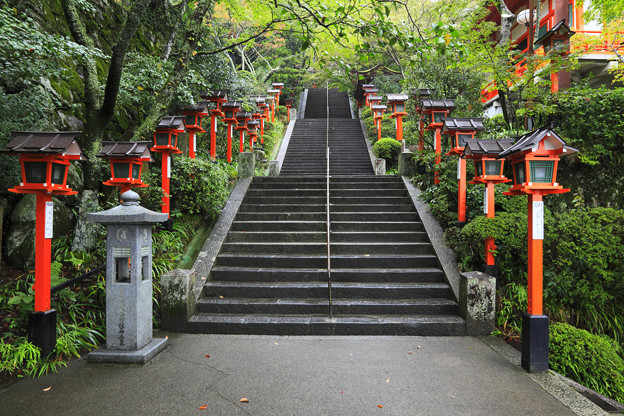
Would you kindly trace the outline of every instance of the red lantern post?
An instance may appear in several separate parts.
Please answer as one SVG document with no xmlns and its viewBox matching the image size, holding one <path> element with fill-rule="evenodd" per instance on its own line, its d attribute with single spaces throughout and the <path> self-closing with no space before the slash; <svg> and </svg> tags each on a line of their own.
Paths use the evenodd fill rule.
<svg viewBox="0 0 624 416">
<path fill-rule="evenodd" d="M 435 90 L 431 89 L 413 89 L 412 92 L 412 98 L 415 103 L 415 114 L 419 120 L 419 151 L 424 151 L 424 131 L 425 125 L 423 119 L 421 104 L 421 100 L 431 96 Z"/>
<path fill-rule="evenodd" d="M 544 216 L 543 195 L 570 192 L 556 181 L 559 157 L 575 153 L 577 149 L 567 146 L 564 140 L 547 126 L 517 138 L 517 142 L 498 156 L 506 158 L 511 164 L 514 176 L 513 185 L 505 195 L 528 195 L 528 298 L 527 313 L 523 314 L 522 343 L 522 367 L 528 372 L 543 372 L 548 370 L 548 317 L 543 314 L 543 260 Z"/>
<path fill-rule="evenodd" d="M 177 144 L 178 134 L 185 132 L 184 116 L 167 116 L 160 121 L 154 133 L 154 146 L 150 149 L 154 152 L 161 153 L 162 157 L 162 186 L 163 194 L 161 211 L 170 215 L 170 188 L 171 166 L 171 160 L 172 154 L 178 154 L 182 153 Z"/>
<path fill-rule="evenodd" d="M 429 131 L 431 130 L 435 131 L 435 161 L 436 165 L 439 165 L 441 161 L 441 132 L 443 125 L 442 119 L 448 116 L 449 114 L 455 107 L 453 100 L 435 100 L 425 99 L 421 101 L 421 112 L 425 126 L 425 130 Z M 434 182 L 437 186 L 439 183 L 439 171 L 436 166 Z"/>
<path fill-rule="evenodd" d="M 483 118 L 443 118 L 443 133 L 451 136 L 451 149 L 446 155 L 450 156 L 454 155 L 459 156 L 458 161 L 458 225 L 463 226 L 466 221 L 466 160 L 460 156 L 464 153 L 465 140 L 474 138 L 477 131 L 484 130 L 483 122 Z"/>
<path fill-rule="evenodd" d="M 255 119 L 252 119 L 247 121 L 247 125 L 249 134 L 250 141 L 249 139 L 249 146 L 252 151 L 254 147 L 254 144 L 257 140 L 257 128 L 259 127 L 260 121 Z M 252 116 L 253 118 L 253 113 Z"/>
<path fill-rule="evenodd" d="M 227 102 L 227 91 L 223 90 L 224 91 L 209 91 L 201 94 L 201 98 L 210 102 L 214 103 L 215 106 L 216 107 L 210 110 L 211 116 L 211 131 L 210 154 L 211 158 L 216 159 L 216 136 L 217 128 L 216 117 L 223 117 L 222 106 L 223 103 Z"/>
<path fill-rule="evenodd" d="M 35 293 L 34 312 L 28 316 L 28 340 L 42 349 L 41 356 L 46 357 L 54 350 L 56 343 L 56 311 L 51 308 L 51 240 L 53 236 L 53 195 L 73 195 L 77 193 L 67 186 L 67 176 L 71 160 L 83 160 L 83 155 L 76 139 L 83 133 L 80 132 L 13 132 L 13 138 L 1 152 L 19 155 L 22 177 L 20 185 L 10 189 L 10 192 L 36 195 L 35 263 L 35 281 L 33 287 Z"/>
<path fill-rule="evenodd" d="M 371 109 L 373 113 L 376 126 L 377 127 L 378 139 L 379 141 L 381 138 L 381 124 L 383 117 L 383 115 L 384 111 L 388 108 L 384 105 L 371 105 Z"/>
<path fill-rule="evenodd" d="M 209 102 L 201 102 L 196 106 L 186 106 L 179 109 L 179 113 L 184 116 L 186 129 L 189 134 L 189 158 L 194 159 L 196 151 L 196 146 L 195 133 L 204 133 L 205 131 L 202 127 L 202 120 L 203 116 L 207 116 L 209 111 L 208 108 Z"/>
<path fill-rule="evenodd" d="M 275 122 L 275 112 L 276 108 L 278 105 L 278 103 L 276 103 L 279 99 L 280 90 L 278 89 L 269 89 L 267 92 L 274 95 L 272 95 L 270 100 L 271 108 L 271 122 Z M 267 96 L 267 101 L 269 101 L 269 96 Z"/>
<path fill-rule="evenodd" d="M 103 158 L 109 159 L 111 170 L 111 178 L 102 184 L 109 186 L 120 186 L 120 195 L 134 187 L 147 187 L 148 185 L 141 181 L 141 175 L 143 162 L 153 162 L 149 147 L 151 142 L 147 141 L 135 142 L 124 142 L 104 141 L 102 144 L 102 150 L 95 156 Z"/>
<path fill-rule="evenodd" d="M 227 125 L 227 153 L 226 157 L 228 162 L 231 163 L 232 161 L 232 146 L 233 124 L 237 124 L 236 115 L 241 109 L 241 104 L 237 102 L 227 102 L 222 105 L 222 110 L 224 114 L 223 120 Z"/>
<path fill-rule="evenodd" d="M 405 102 L 409 99 L 407 94 L 387 94 L 387 104 L 392 105 L 392 113 L 391 118 L 395 119 L 396 123 L 396 137 L 397 141 L 402 141 L 403 137 L 403 133 L 402 118 L 407 115 L 405 106 Z"/>
<path fill-rule="evenodd" d="M 294 102 L 294 99 L 292 98 L 285 98 L 285 105 L 287 109 L 287 122 L 290 122 L 290 110 L 293 106 Z"/>
<path fill-rule="evenodd" d="M 244 152 L 244 133 L 249 130 L 247 125 L 248 121 L 252 119 L 251 113 L 247 112 L 243 112 L 236 115 L 237 125 L 235 128 L 240 133 L 239 146 L 239 153 Z"/>
<path fill-rule="evenodd" d="M 278 91 L 275 97 L 276 101 L 276 108 L 280 107 L 279 106 L 279 100 L 281 95 L 281 91 L 282 91 L 284 87 L 284 83 L 273 83 L 271 84 L 273 89 Z"/>
<path fill-rule="evenodd" d="M 570 52 L 569 40 L 576 32 L 572 31 L 565 23 L 565 19 L 563 19 L 549 30 L 535 42 L 536 47 L 540 45 L 544 47 L 544 52 L 548 53 L 552 51 L 562 56 L 567 56 Z M 559 92 L 559 73 L 551 73 L 551 92 Z M 569 73 L 567 83 L 564 83 L 564 88 L 569 86 Z"/>
<path fill-rule="evenodd" d="M 373 84 L 365 84 L 364 86 L 363 84 L 364 94 L 364 104 L 369 107 L 371 106 L 370 100 L 370 96 L 374 96 L 375 95 L 380 91 L 376 88 L 375 88 Z"/>
<path fill-rule="evenodd" d="M 488 218 L 495 218 L 495 184 L 511 182 L 503 174 L 504 161 L 497 158 L 500 153 L 507 149 L 513 144 L 513 140 L 490 140 L 465 138 L 467 139 L 459 139 L 464 141 L 464 145 L 463 156 L 473 160 L 475 168 L 475 178 L 469 183 L 474 184 L 486 184 L 486 189 L 484 195 L 484 212 Z M 488 237 L 485 242 L 485 262 L 484 271 L 494 277 L 498 277 L 498 272 L 495 265 L 494 253 L 497 248 L 493 237 Z"/>
</svg>

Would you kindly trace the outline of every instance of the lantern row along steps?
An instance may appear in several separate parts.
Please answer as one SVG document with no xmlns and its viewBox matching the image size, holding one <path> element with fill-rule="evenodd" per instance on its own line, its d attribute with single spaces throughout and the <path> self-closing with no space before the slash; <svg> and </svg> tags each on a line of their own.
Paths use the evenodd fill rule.
<svg viewBox="0 0 624 416">
<path fill-rule="evenodd" d="M 331 269 L 334 319 L 330 321 L 328 313 L 327 246 L 325 199 L 326 187 L 325 177 L 255 177 L 241 205 L 197 306 L 198 313 L 189 322 L 190 332 L 202 333 L 277 334 L 302 335 L 308 334 L 335 335 L 464 335 L 465 323 L 458 315 L 458 307 L 410 198 L 401 179 L 397 177 L 369 176 L 332 177 L 330 184 L 331 222 Z"/>
</svg>

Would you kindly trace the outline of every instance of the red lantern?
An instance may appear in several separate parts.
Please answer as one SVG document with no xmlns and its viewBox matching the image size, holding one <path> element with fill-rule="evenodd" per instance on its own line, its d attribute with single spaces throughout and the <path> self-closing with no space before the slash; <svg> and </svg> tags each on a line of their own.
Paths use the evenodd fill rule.
<svg viewBox="0 0 624 416">
<path fill-rule="evenodd" d="M 102 150 L 95 156 L 99 157 L 109 159 L 111 170 L 111 178 L 102 184 L 109 186 L 120 186 L 120 195 L 134 187 L 147 187 L 148 185 L 141 181 L 141 175 L 143 162 L 153 162 L 149 148 L 151 142 L 147 141 L 135 142 L 122 142 L 106 141 L 102 143 Z"/>
<path fill-rule="evenodd" d="M 221 110 L 222 110 L 222 104 L 227 103 L 227 91 L 223 90 L 219 90 L 215 91 L 208 91 L 202 94 L 201 93 L 201 98 L 213 103 L 216 107 L 210 110 L 211 116 L 211 132 L 210 151 L 210 155 L 214 160 L 216 157 L 216 132 L 217 128 L 216 117 L 223 117 L 224 115 Z"/>
<path fill-rule="evenodd" d="M 202 120 L 203 116 L 208 115 L 209 110 L 208 109 L 209 102 L 201 102 L 196 106 L 186 106 L 179 109 L 179 113 L 185 116 L 185 127 L 189 135 L 189 158 L 195 158 L 196 147 L 195 133 L 204 133 L 205 131 L 202 127 Z"/>
<path fill-rule="evenodd" d="M 236 116 L 239 111 L 241 111 L 241 103 L 237 102 L 227 102 L 223 104 L 222 108 L 224 115 L 223 120 L 227 125 L 227 153 L 226 157 L 228 162 L 232 163 L 232 139 L 233 131 L 232 133 L 233 126 L 236 122 Z"/>
<path fill-rule="evenodd" d="M 167 116 L 160 121 L 154 133 L 154 145 L 150 150 L 162 154 L 162 186 L 163 192 L 162 205 L 161 209 L 163 213 L 170 214 L 170 188 L 171 166 L 171 155 L 183 153 L 177 148 L 177 142 L 178 134 L 186 131 L 184 122 L 185 116 Z"/>
<path fill-rule="evenodd" d="M 239 146 L 239 152 L 243 153 L 244 149 L 244 133 L 249 130 L 247 124 L 252 118 L 252 114 L 249 112 L 243 112 L 236 115 L 237 124 L 235 128 L 240 133 Z"/>
<path fill-rule="evenodd" d="M 408 99 L 408 94 L 387 94 L 387 104 L 392 107 L 392 115 L 389 117 L 396 120 L 396 137 L 398 141 L 402 141 L 403 135 L 402 118 L 407 115 L 406 111 L 405 104 Z"/>
</svg>

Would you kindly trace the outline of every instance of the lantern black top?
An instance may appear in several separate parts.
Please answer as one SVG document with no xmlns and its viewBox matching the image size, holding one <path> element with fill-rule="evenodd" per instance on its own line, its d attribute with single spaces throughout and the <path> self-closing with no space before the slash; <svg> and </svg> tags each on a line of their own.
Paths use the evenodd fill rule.
<svg viewBox="0 0 624 416">
<path fill-rule="evenodd" d="M 236 115 L 236 119 L 239 120 L 252 119 L 252 113 L 250 112 L 241 112 Z"/>
<path fill-rule="evenodd" d="M 369 88 L 373 88 L 375 87 L 374 84 L 362 84 L 362 88 L 365 89 Z"/>
<path fill-rule="evenodd" d="M 186 105 L 178 108 L 178 113 L 207 113 L 210 103 L 206 101 L 201 101 L 203 102 L 199 102 L 194 106 L 190 105 Z"/>
<path fill-rule="evenodd" d="M 562 19 L 561 21 L 554 26 L 535 42 L 536 45 L 544 45 L 549 42 L 552 37 L 556 36 L 559 38 L 568 39 L 573 36 L 576 32 L 572 31 L 565 23 L 566 19 Z"/>
<path fill-rule="evenodd" d="M 270 89 L 266 91 L 269 93 L 272 94 L 278 94 L 282 91 L 278 89 Z"/>
<path fill-rule="evenodd" d="M 273 83 L 271 84 L 273 88 L 280 89 L 284 87 L 284 83 Z"/>
<path fill-rule="evenodd" d="M 485 129 L 483 122 L 484 118 L 456 118 L 446 117 L 442 118 L 444 125 L 444 131 L 480 131 Z"/>
<path fill-rule="evenodd" d="M 172 130 L 185 131 L 185 116 L 166 116 L 161 119 L 157 127 L 156 126 L 156 130 Z"/>
<path fill-rule="evenodd" d="M 513 145 L 514 139 L 508 139 L 495 140 L 489 139 L 464 139 L 465 147 L 463 155 L 469 157 L 477 155 L 486 156 L 497 156 Z"/>
<path fill-rule="evenodd" d="M 386 94 L 388 104 L 389 103 L 402 103 L 408 100 L 409 96 L 406 94 Z"/>
<path fill-rule="evenodd" d="M 223 110 L 230 109 L 240 109 L 242 104 L 241 103 L 236 101 L 232 101 L 232 102 L 229 101 L 222 104 L 222 108 Z"/>
<path fill-rule="evenodd" d="M 249 98 L 257 103 L 264 103 L 266 100 L 266 96 L 262 95 L 254 95 Z"/>
<path fill-rule="evenodd" d="M 374 95 L 370 95 L 368 98 L 369 101 L 381 101 L 383 97 L 382 96 Z"/>
<path fill-rule="evenodd" d="M 73 132 L 12 132 L 13 138 L 0 152 L 14 154 L 38 153 L 39 154 L 58 154 L 69 159 L 80 160 L 84 160 L 83 154 L 79 145 L 76 139 L 83 133 L 81 132 L 71 131 Z"/>
<path fill-rule="evenodd" d="M 423 99 L 421 102 L 421 108 L 426 111 L 427 110 L 431 111 L 440 109 L 441 110 L 451 110 L 455 108 L 454 100 L 446 99 L 442 100 Z"/>
<path fill-rule="evenodd" d="M 130 142 L 130 141 L 123 142 L 109 141 L 103 141 L 101 151 L 95 156 L 103 158 L 140 158 L 146 161 L 153 161 L 151 158 L 150 146 L 153 145 L 151 141 Z"/>
<path fill-rule="evenodd" d="M 212 91 L 207 91 L 200 94 L 200 97 L 205 100 L 212 101 L 223 101 L 227 100 L 227 96 L 228 92 L 227 90 L 214 90 Z"/>
<path fill-rule="evenodd" d="M 428 89 L 424 88 L 426 89 L 415 89 L 411 90 L 411 95 L 416 98 L 420 99 L 422 98 L 429 97 L 437 90 L 433 89 Z"/>
<path fill-rule="evenodd" d="M 544 148 L 548 151 L 554 151 L 557 153 L 563 153 L 572 154 L 578 152 L 578 150 L 566 145 L 565 141 L 550 128 L 550 126 L 543 126 L 543 127 L 519 137 L 514 145 L 500 153 L 499 157 L 506 157 L 518 153 L 524 153 L 528 151 L 537 152 L 540 143 L 545 139 Z"/>
<path fill-rule="evenodd" d="M 375 94 L 379 92 L 379 89 L 375 88 L 370 88 L 366 90 L 365 93 L 370 94 Z"/>
<path fill-rule="evenodd" d="M 387 106 L 385 105 L 372 105 L 371 108 L 372 111 L 377 111 L 381 110 L 383 111 L 387 110 Z"/>
</svg>

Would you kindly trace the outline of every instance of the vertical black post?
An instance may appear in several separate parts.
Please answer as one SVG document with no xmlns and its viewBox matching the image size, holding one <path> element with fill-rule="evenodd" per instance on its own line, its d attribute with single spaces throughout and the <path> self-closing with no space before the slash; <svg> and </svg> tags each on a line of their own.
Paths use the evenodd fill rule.
<svg viewBox="0 0 624 416">
<path fill-rule="evenodd" d="M 523 369 L 530 373 L 534 373 L 547 372 L 549 367 L 548 365 L 549 347 L 549 318 L 544 315 L 534 315 L 524 312 L 522 322 L 522 353 L 521 364 Z"/>
<path fill-rule="evenodd" d="M 56 345 L 56 323 L 57 311 L 53 309 L 41 312 L 33 312 L 29 314 L 28 319 L 27 331 L 28 333 L 28 341 L 41 349 L 41 358 L 44 359 L 48 357 L 54 350 Z"/>
</svg>

